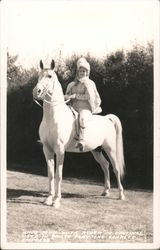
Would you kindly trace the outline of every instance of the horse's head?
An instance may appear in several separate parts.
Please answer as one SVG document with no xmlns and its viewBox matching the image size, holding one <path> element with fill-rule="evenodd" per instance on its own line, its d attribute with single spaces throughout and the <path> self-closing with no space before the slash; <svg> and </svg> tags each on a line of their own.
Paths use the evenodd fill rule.
<svg viewBox="0 0 160 250">
<path fill-rule="evenodd" d="M 38 79 L 38 83 L 37 84 L 33 90 L 33 98 L 36 99 L 40 100 L 44 100 L 44 99 L 47 94 L 51 94 L 53 90 L 54 86 L 54 82 L 57 81 L 57 76 L 55 72 L 54 71 L 55 64 L 54 60 L 52 60 L 50 68 L 45 68 L 44 69 L 42 59 L 40 62 L 40 67 L 41 71 L 40 71 Z"/>
</svg>

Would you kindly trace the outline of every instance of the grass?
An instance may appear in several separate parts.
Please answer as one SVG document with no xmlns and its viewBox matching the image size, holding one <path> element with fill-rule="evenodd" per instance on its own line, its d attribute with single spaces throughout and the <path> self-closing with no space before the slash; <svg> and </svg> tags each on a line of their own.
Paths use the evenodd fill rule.
<svg viewBox="0 0 160 250">
<path fill-rule="evenodd" d="M 103 190 L 103 185 L 97 183 L 84 180 L 72 179 L 65 179 L 62 183 L 62 197 L 61 206 L 57 211 L 52 207 L 45 206 L 43 202 L 47 195 L 48 187 L 48 179 L 47 177 L 11 171 L 7 171 L 7 176 L 7 225 L 7 241 L 10 242 L 59 242 L 103 243 L 151 243 L 153 239 L 152 193 L 153 192 L 141 190 L 125 190 L 126 201 L 118 200 L 118 189 L 112 188 L 110 198 L 105 198 L 100 196 Z"/>
</svg>

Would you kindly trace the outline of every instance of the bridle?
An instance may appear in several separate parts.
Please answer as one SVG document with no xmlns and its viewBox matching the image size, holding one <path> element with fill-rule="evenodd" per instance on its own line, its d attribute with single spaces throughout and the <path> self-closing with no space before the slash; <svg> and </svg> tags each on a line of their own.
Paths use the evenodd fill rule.
<svg viewBox="0 0 160 250">
<path fill-rule="evenodd" d="M 53 101 L 55 100 L 49 101 L 44 98 L 48 95 L 51 99 L 52 97 L 52 96 L 49 92 L 49 83 L 43 91 L 42 97 L 41 97 L 43 102 L 46 102 L 48 104 L 53 105 L 51 106 L 56 105 L 59 103 L 61 102 Z M 39 100 L 37 100 L 34 98 L 33 97 L 34 102 L 39 106 L 42 108 L 44 107 L 37 101 Z M 71 100 L 69 98 L 68 100 L 63 103 L 67 103 L 66 104 Z M 54 84 L 53 86 L 52 93 L 53 93 L 54 88 Z"/>
<path fill-rule="evenodd" d="M 47 85 L 43 90 L 43 92 L 41 96 L 42 101 L 47 103 L 51 105 L 52 105 L 54 101 L 48 101 L 44 98 L 48 95 L 51 99 L 52 97 L 52 96 L 49 92 L 49 84 L 47 84 Z M 39 106 L 42 108 L 44 107 L 38 102 L 38 100 L 33 97 L 34 102 Z M 53 93 L 53 90 L 52 91 Z"/>
</svg>

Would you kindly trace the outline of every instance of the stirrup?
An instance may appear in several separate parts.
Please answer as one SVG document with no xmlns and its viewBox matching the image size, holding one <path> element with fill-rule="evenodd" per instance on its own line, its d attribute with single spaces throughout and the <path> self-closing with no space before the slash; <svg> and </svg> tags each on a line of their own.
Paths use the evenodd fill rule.
<svg viewBox="0 0 160 250">
<path fill-rule="evenodd" d="M 78 141 L 75 146 L 77 149 L 78 147 L 81 152 L 85 151 L 84 150 L 84 143 L 79 141 L 79 143 Z"/>
<path fill-rule="evenodd" d="M 79 137 L 80 136 L 76 135 L 74 136 L 74 140 L 79 141 Z"/>
</svg>

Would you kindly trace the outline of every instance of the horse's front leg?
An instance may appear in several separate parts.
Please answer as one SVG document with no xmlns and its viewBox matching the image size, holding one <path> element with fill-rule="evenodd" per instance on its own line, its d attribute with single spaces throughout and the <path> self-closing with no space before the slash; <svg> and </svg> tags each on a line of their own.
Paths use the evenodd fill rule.
<svg viewBox="0 0 160 250">
<path fill-rule="evenodd" d="M 61 152 L 57 153 L 56 156 L 56 191 L 55 195 L 54 206 L 55 208 L 59 208 L 60 207 L 61 193 L 61 185 L 63 173 L 62 174 L 63 170 L 64 154 L 64 152 L 59 153 Z"/>
<path fill-rule="evenodd" d="M 55 166 L 54 161 L 54 154 L 50 152 L 47 148 L 48 147 L 43 146 L 43 149 L 47 164 L 48 170 L 49 187 L 49 192 L 48 196 L 44 202 L 45 204 L 49 206 L 53 205 L 53 199 L 55 194 L 54 185 L 54 164 Z"/>
</svg>

